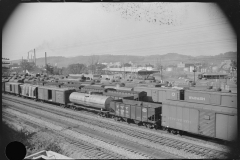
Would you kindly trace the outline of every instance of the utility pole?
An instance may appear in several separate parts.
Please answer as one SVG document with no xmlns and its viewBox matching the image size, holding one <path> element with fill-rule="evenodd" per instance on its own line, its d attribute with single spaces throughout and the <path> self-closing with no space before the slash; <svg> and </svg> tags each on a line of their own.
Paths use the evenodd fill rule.
<svg viewBox="0 0 240 160">
<path fill-rule="evenodd" d="M 161 75 L 160 76 L 162 81 L 162 64 L 160 67 Z"/>
<path fill-rule="evenodd" d="M 125 78 L 125 64 L 123 62 L 124 70 L 124 80 Z"/>
<path fill-rule="evenodd" d="M 195 64 L 194 66 L 194 70 L 193 68 L 194 76 L 194 86 L 195 84 L 195 74 L 196 70 L 195 69 Z"/>
<path fill-rule="evenodd" d="M 47 53 L 45 51 L 45 64 L 46 72 L 48 75 L 47 70 Z"/>
<path fill-rule="evenodd" d="M 35 48 L 34 50 L 34 61 L 36 67 L 36 57 Z"/>
</svg>

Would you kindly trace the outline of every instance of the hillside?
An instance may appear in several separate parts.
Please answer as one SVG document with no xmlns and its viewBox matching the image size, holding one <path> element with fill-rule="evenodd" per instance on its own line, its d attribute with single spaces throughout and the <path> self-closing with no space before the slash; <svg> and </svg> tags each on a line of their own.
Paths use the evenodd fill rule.
<svg viewBox="0 0 240 160">
<path fill-rule="evenodd" d="M 182 55 L 177 53 L 168 53 L 164 55 L 158 55 L 140 56 L 120 55 L 103 55 L 99 56 L 99 61 L 100 63 L 107 62 L 105 63 L 116 62 L 126 62 L 124 63 L 131 61 L 131 62 L 143 65 L 146 64 L 156 64 L 157 62 L 161 62 L 161 64 L 166 66 L 169 65 L 175 65 L 180 62 L 196 63 L 197 62 L 205 62 L 209 63 L 218 64 L 225 60 L 229 59 L 237 61 L 237 52 L 226 52 L 226 53 L 213 56 L 199 56 L 195 57 L 186 55 Z M 57 64 L 58 67 L 66 67 L 70 64 L 78 63 L 89 64 L 90 64 L 89 60 L 91 56 L 84 56 L 68 57 L 55 56 L 51 57 L 47 57 L 47 63 L 49 63 L 53 65 Z M 45 65 L 45 58 L 43 57 L 41 58 L 37 58 L 37 65 Z M 10 61 L 13 63 L 18 63 L 22 60 L 13 60 L 15 61 Z"/>
</svg>

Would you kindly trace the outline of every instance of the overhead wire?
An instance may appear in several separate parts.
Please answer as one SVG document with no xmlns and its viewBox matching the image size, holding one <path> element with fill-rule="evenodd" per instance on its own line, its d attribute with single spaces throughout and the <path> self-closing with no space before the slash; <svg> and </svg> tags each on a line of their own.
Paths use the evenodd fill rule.
<svg viewBox="0 0 240 160">
<path fill-rule="evenodd" d="M 122 38 L 117 39 L 115 38 L 107 40 L 92 42 L 83 43 L 78 45 L 70 46 L 63 47 L 53 48 L 51 49 L 61 49 L 68 48 L 81 47 L 89 45 L 98 44 L 110 42 L 110 43 L 118 41 L 133 39 L 138 38 L 149 36 L 152 36 L 149 34 L 154 34 L 154 36 L 157 36 L 157 34 L 169 34 L 170 31 L 170 33 L 177 32 L 187 30 L 194 29 L 198 28 L 207 27 L 218 25 L 226 24 L 226 22 L 224 23 L 216 24 L 208 25 L 210 24 L 205 25 L 201 25 L 197 27 L 190 28 L 180 29 L 172 31 L 171 30 L 167 32 L 164 33 L 160 32 L 156 32 L 145 34 L 130 36 L 120 37 Z"/>
<path fill-rule="evenodd" d="M 189 38 L 196 36 L 196 37 L 199 36 L 204 36 L 205 32 L 206 31 L 200 31 L 195 34 L 193 35 L 190 34 L 180 33 L 180 35 L 177 35 L 178 37 L 181 36 L 185 38 L 187 37 L 191 37 Z M 175 35 L 167 36 L 169 35 L 165 35 L 160 37 L 163 38 L 167 37 L 169 41 L 170 39 L 171 41 L 171 37 L 172 38 L 176 39 L 176 36 Z M 83 46 L 75 46 L 71 47 L 63 47 L 58 49 L 62 49 L 66 48 L 64 49 L 70 48 L 74 48 L 81 47 Z M 117 45 L 124 45 L 126 47 L 130 45 L 131 45 L 133 44 L 129 44 L 127 41 L 127 44 L 123 44 L 126 42 L 122 43 L 118 43 Z M 209 36 L 208 37 L 212 35 L 212 34 L 216 34 L 213 32 L 209 33 L 205 36 Z M 148 37 L 152 39 L 151 40 L 157 39 L 159 37 Z M 216 28 L 218 29 L 214 29 L 214 31 L 221 30 L 221 28 Z M 55 50 L 57 49 L 55 48 L 54 48 Z M 145 38 L 144 41 L 146 40 Z"/>
<path fill-rule="evenodd" d="M 158 46 L 156 47 L 141 48 L 133 49 L 122 50 L 110 51 L 100 52 L 96 52 L 93 54 L 106 53 L 111 53 L 120 52 L 135 51 L 142 52 L 146 50 L 149 52 L 151 50 L 161 49 L 164 48 L 168 47 L 170 48 L 175 47 L 175 48 L 180 46 L 184 47 L 185 46 L 189 46 L 187 47 L 194 45 L 204 44 L 213 43 L 219 43 L 228 41 L 232 41 L 235 39 L 222 39 L 224 40 L 220 40 L 216 41 L 217 40 L 211 41 L 207 41 L 192 43 L 188 43 L 173 45 Z"/>
</svg>

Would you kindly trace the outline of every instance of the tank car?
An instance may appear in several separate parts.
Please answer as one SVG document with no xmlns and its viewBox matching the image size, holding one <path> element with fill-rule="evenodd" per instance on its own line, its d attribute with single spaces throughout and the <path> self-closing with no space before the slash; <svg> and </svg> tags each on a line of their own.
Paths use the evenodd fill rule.
<svg viewBox="0 0 240 160">
<path fill-rule="evenodd" d="M 109 111 L 110 109 L 110 102 L 114 99 L 108 96 L 98 95 L 93 95 L 91 92 L 88 94 L 76 92 L 74 92 L 70 94 L 69 99 L 72 103 L 81 105 L 94 107 L 103 110 L 105 110 Z"/>
</svg>

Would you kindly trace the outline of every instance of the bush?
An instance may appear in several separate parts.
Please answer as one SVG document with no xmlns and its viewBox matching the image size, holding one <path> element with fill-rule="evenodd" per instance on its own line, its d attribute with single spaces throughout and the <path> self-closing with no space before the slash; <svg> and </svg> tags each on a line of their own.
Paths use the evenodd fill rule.
<svg viewBox="0 0 240 160">
<path fill-rule="evenodd" d="M 58 144 L 54 139 L 50 140 L 43 137 L 38 138 L 38 134 L 37 136 L 36 133 L 29 133 L 26 131 L 22 129 L 19 131 L 16 130 L 10 127 L 9 126 L 9 125 L 4 122 L 2 124 L 2 129 L 4 132 L 2 137 L 4 141 L 0 143 L 5 149 L 5 146 L 11 142 L 16 141 L 18 141 L 22 143 L 26 146 L 27 152 L 26 156 L 30 155 L 43 150 L 50 150 L 56 152 L 60 154 L 63 154 L 63 152 L 61 148 Z M 47 133 L 46 135 L 48 135 Z M 2 154 L 4 154 L 3 152 Z"/>
</svg>

